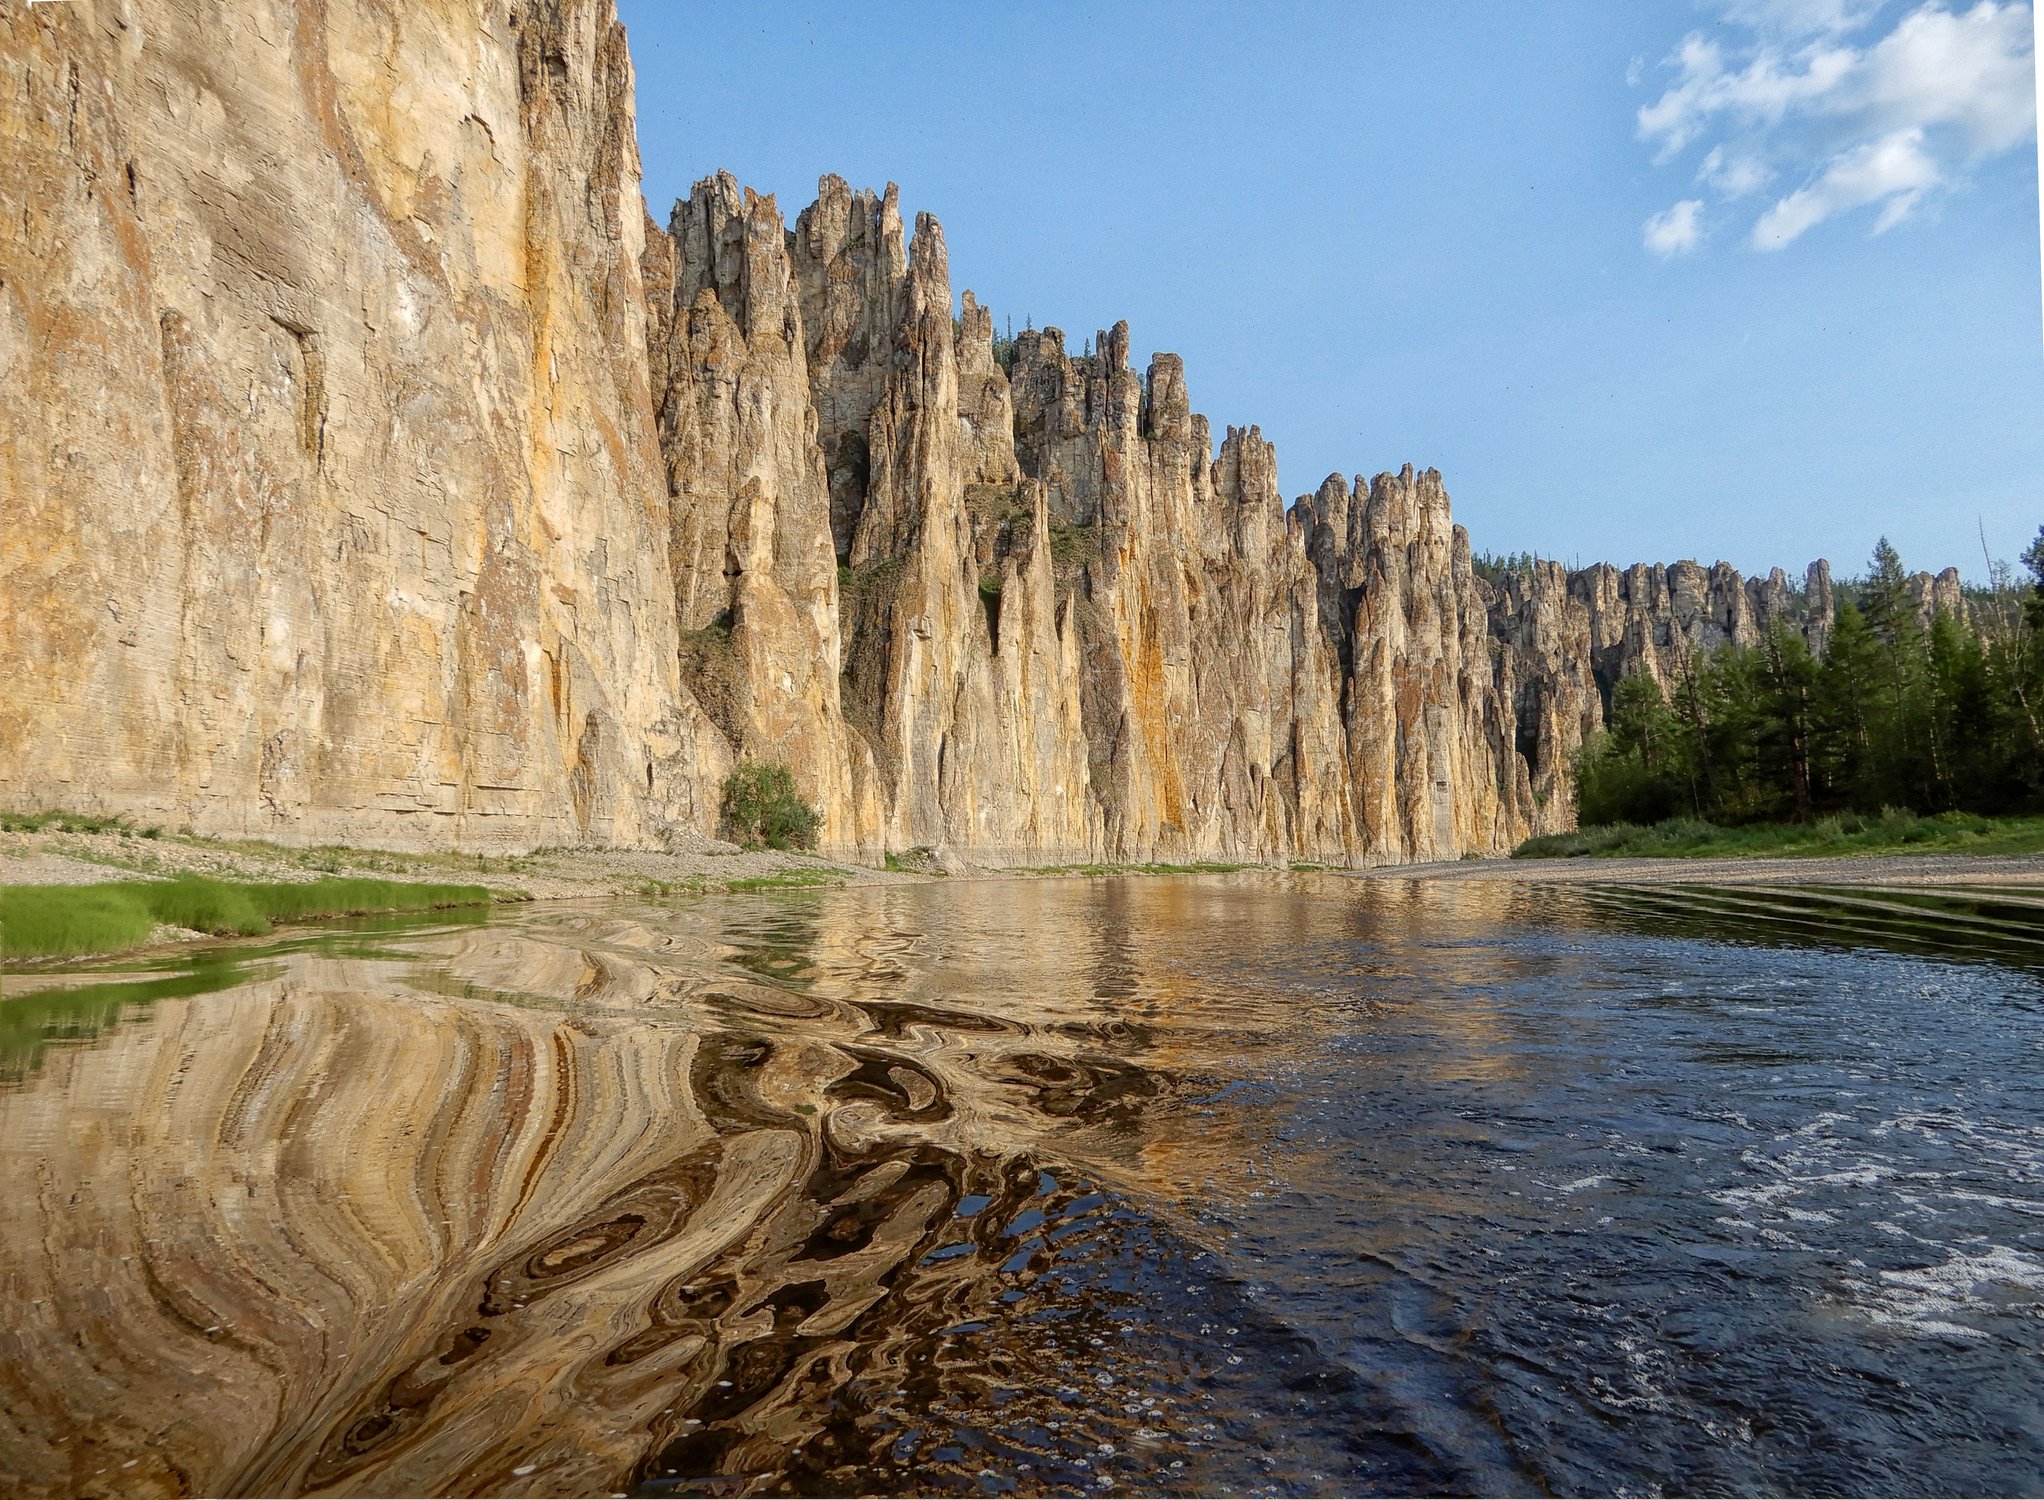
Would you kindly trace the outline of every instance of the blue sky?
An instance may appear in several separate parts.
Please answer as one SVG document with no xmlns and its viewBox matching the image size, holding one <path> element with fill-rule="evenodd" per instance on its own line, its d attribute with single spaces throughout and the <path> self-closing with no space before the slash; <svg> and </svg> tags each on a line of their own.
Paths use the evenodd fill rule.
<svg viewBox="0 0 2044 1500">
<path fill-rule="evenodd" d="M 1193 402 L 1216 426 L 1258 424 L 1275 443 L 1288 498 L 1338 473 L 1436 465 L 1477 548 L 1588 561 L 1724 560 L 1750 571 L 1822 557 L 1855 572 L 1884 532 L 1912 565 L 1982 574 L 1979 523 L 1997 557 L 2014 557 L 2044 522 L 2044 323 L 2040 309 L 2032 22 L 2026 5 L 1960 0 L 1482 0 L 1244 8 L 1176 4 L 719 6 L 619 0 L 633 42 L 647 198 L 659 220 L 696 179 L 722 167 L 778 199 L 790 224 L 830 170 L 859 186 L 899 182 L 905 214 L 928 209 L 944 224 L 956 292 L 969 288 L 1004 321 L 1063 327 L 1070 346 L 1126 317 L 1139 363 L 1158 348 L 1184 354 Z"/>
</svg>

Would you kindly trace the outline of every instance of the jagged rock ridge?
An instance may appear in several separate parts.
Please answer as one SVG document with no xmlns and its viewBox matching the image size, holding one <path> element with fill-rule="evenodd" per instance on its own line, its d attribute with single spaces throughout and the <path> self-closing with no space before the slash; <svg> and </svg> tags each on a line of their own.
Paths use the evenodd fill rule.
<svg viewBox="0 0 2044 1500">
<path fill-rule="evenodd" d="M 741 756 L 786 760 L 824 799 L 835 837 L 864 848 L 951 845 L 986 859 L 1214 857 L 1404 860 L 1504 848 L 1528 831 L 1535 813 L 1482 586 L 1436 473 L 1331 484 L 1287 513 L 1277 490 L 1275 453 L 1255 428 L 1227 430 L 1217 452 L 1174 355 L 1133 372 L 1126 324 L 1097 335 L 1097 354 L 1071 357 L 1058 330 L 1027 331 L 996 359 L 990 313 L 967 291 L 957 321 L 942 229 L 926 214 L 905 234 L 894 187 L 876 197 L 828 176 L 790 234 L 774 205 L 719 174 L 675 208 L 663 246 L 649 230 L 650 327 L 667 335 L 654 356 L 683 632 L 710 632 L 687 677 Z M 787 670 L 830 661 L 838 677 Z"/>
<path fill-rule="evenodd" d="M 840 851 L 946 846 L 987 862 L 1202 857 L 1377 862 L 1492 852 L 1571 820 L 1566 767 L 1616 673 L 1666 670 L 1668 650 L 1746 636 L 1796 606 L 1782 578 L 1746 584 L 1720 566 L 1479 578 L 1437 472 L 1331 480 L 1287 509 L 1259 429 L 1228 427 L 1217 448 L 1172 354 L 1133 371 L 1126 324 L 1072 357 L 1056 329 L 995 346 L 991 313 L 954 286 L 939 224 L 829 176 L 796 222 L 725 175 L 705 179 L 659 228 L 641 200 L 629 57 L 610 0 L 514 5 L 263 0 L 224 16 L 194 0 L 81 0 L 0 13 L 0 133 L 17 168 L 0 181 L 0 366 L 30 399 L 0 407 L 0 649 L 0 803 L 132 813 L 212 833 L 420 848 L 652 842 L 715 828 L 719 782 L 741 757 L 788 762 Z"/>
<path fill-rule="evenodd" d="M 1520 751 L 1530 766 L 1535 797 L 1548 819 L 1572 825 L 1575 817 L 1571 768 L 1576 750 L 1603 725 L 1616 683 L 1631 676 L 1647 674 L 1671 690 L 1705 657 L 1725 647 L 1753 648 L 1778 624 L 1800 634 L 1813 652 L 1821 655 L 1829 644 L 1838 602 L 1829 564 L 1822 558 L 1810 564 L 1798 589 L 1778 567 L 1765 577 L 1745 578 L 1723 561 L 1706 569 L 1692 561 L 1620 569 L 1601 563 L 1572 572 L 1544 560 L 1501 574 L 1493 588 L 1493 635 L 1513 661 Z M 1937 612 L 1964 620 L 1969 611 L 1955 567 L 1936 575 L 1921 571 L 1907 580 L 1919 616 L 1926 626 Z"/>
</svg>

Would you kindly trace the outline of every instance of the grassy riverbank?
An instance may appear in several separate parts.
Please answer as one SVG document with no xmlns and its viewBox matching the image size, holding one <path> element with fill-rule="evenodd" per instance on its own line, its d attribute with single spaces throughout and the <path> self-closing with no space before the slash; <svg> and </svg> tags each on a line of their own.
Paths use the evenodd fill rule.
<svg viewBox="0 0 2044 1500">
<path fill-rule="evenodd" d="M 1835 815 L 1807 824 L 1767 824 L 1728 828 L 1693 819 L 1677 818 L 1650 825 L 1622 823 L 1595 826 L 1527 840 L 1514 851 L 1514 858 L 1710 858 L 1777 857 L 1806 858 L 1945 853 L 1985 854 L 2028 854 L 2044 852 L 2044 817 L 2018 818 L 1951 813 L 1927 816 L 1891 810 L 1878 816 Z"/>
<path fill-rule="evenodd" d="M 1085 877 L 1230 873 L 1261 867 L 1239 862 L 1201 861 L 1188 863 L 1085 863 L 1008 868 L 993 872 L 1002 876 Z"/>
<path fill-rule="evenodd" d="M 22 885 L 0 888 L 0 957 L 10 960 L 115 953 L 146 945 L 164 927 L 218 936 L 252 936 L 269 932 L 273 924 L 341 916 L 413 912 L 487 904 L 508 895 L 482 886 L 353 878 L 287 882 L 246 882 L 187 875 L 172 879 L 61 885 Z"/>
</svg>

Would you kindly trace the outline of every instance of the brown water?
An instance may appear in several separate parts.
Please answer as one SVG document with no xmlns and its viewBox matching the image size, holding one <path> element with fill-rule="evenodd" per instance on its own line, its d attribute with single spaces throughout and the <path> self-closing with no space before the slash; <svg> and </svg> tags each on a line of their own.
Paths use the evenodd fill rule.
<svg viewBox="0 0 2044 1500">
<path fill-rule="evenodd" d="M 1922 900 L 1713 892 L 1563 892 L 1251 876 L 936 884 L 695 902 L 534 908 L 478 925 L 388 922 L 200 956 L 175 968 L 12 979 L 0 1023 L 0 1470 L 18 1493 L 1729 1492 L 2044 1492 L 2044 930 L 2019 895 Z"/>
</svg>

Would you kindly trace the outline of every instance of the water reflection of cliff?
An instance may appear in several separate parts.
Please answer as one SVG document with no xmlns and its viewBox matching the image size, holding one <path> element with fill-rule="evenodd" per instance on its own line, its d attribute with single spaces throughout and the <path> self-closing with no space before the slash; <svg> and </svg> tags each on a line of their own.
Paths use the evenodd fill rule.
<svg viewBox="0 0 2044 1500">
<path fill-rule="evenodd" d="M 0 1363 L 0 1464 L 23 1494 L 602 1492 L 667 1476 L 727 1475 L 739 1488 L 797 1468 L 818 1476 L 867 1470 L 888 1435 L 859 1419 L 860 1392 L 893 1394 L 924 1378 L 946 1331 L 1026 1296 L 1091 1178 L 1200 1185 L 1230 1178 L 1253 1151 L 1254 1111 L 1194 1111 L 1184 1102 L 1219 1078 L 1248 1018 L 1194 989 L 1168 949 L 1129 941 L 1125 888 L 1013 884 L 954 891 L 942 908 L 881 891 L 732 906 L 717 923 L 592 910 L 419 939 L 408 957 L 286 956 L 281 975 L 208 996 L 166 998 L 91 1044 L 56 1049 L 0 1101 L 0 1145 L 10 1206 L 0 1224 L 0 1281 L 10 1306 Z"/>
</svg>

